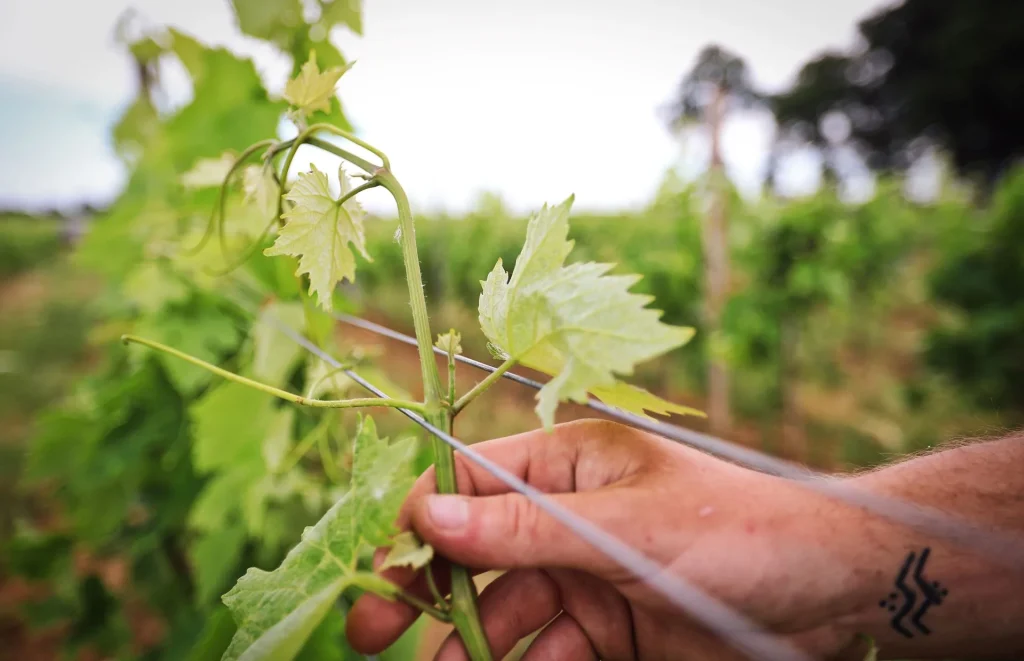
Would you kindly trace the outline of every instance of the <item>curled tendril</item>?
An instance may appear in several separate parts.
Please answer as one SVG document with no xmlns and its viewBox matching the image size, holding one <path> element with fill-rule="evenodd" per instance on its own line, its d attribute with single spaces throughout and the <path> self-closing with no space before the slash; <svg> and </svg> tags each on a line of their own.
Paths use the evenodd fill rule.
<svg viewBox="0 0 1024 661">
<path fill-rule="evenodd" d="M 270 219 L 258 237 L 248 246 L 232 260 L 227 263 L 223 268 L 218 269 L 214 269 L 206 267 L 202 269 L 205 274 L 214 277 L 221 277 L 229 274 L 239 267 L 251 258 L 259 249 L 277 221 L 276 217 Z"/>
<path fill-rule="evenodd" d="M 204 232 L 197 245 L 184 251 L 184 256 L 193 256 L 199 253 L 207 244 L 216 230 L 219 236 L 222 252 L 226 253 L 226 243 L 224 234 L 223 221 L 225 213 L 227 190 L 233 175 L 250 156 L 264 148 L 272 148 L 278 145 L 278 141 L 273 139 L 266 139 L 255 143 L 242 152 L 233 163 L 220 186 L 218 193 L 218 198 Z"/>
</svg>

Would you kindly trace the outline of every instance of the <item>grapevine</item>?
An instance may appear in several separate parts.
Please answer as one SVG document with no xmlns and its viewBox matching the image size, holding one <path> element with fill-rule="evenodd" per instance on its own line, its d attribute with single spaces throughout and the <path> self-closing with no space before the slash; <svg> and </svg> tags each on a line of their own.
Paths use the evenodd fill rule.
<svg viewBox="0 0 1024 661">
<path fill-rule="evenodd" d="M 203 236 L 186 254 L 204 254 L 214 234 L 225 265 L 211 270 L 219 277 L 245 262 L 277 227 L 273 242 L 262 254 L 297 258 L 295 275 L 305 293 L 306 327 L 316 324 L 316 308 L 330 313 L 337 284 L 356 279 L 356 253 L 367 259 L 363 210 L 356 199 L 361 192 L 380 186 L 394 198 L 400 225 L 400 241 L 421 368 L 423 401 L 372 398 L 324 399 L 299 395 L 227 369 L 156 340 L 126 333 L 124 343 L 142 345 L 237 384 L 301 406 L 330 409 L 386 407 L 417 411 L 432 425 L 451 433 L 455 417 L 514 365 L 526 365 L 554 377 L 538 392 L 537 412 L 544 426 L 551 428 L 559 401 L 586 401 L 592 394 L 611 406 L 638 413 L 694 413 L 618 379 L 631 373 L 635 364 L 687 343 L 694 331 L 663 324 L 659 312 L 646 307 L 651 298 L 629 292 L 639 276 L 610 274 L 611 263 L 565 263 L 573 244 L 567 239 L 572 198 L 538 212 L 529 223 L 525 242 L 511 274 L 506 272 L 500 259 L 483 283 L 479 309 L 481 328 L 503 365 L 459 397 L 454 376 L 454 356 L 461 351 L 457 331 L 437 336 L 437 344 L 448 356 L 448 384 L 444 387 L 436 365 L 410 203 L 385 154 L 342 128 L 326 122 L 307 124 L 311 115 L 330 108 L 336 85 L 348 67 L 319 70 L 313 51 L 297 76 L 286 86 L 284 96 L 298 136 L 289 140 L 261 139 L 240 152 L 200 161 L 182 179 L 187 186 L 218 188 L 217 200 Z M 452 621 L 474 661 L 492 659 L 476 607 L 476 590 L 466 567 L 452 566 L 450 600 L 435 589 L 435 604 L 423 603 L 374 573 L 358 568 L 362 549 L 392 545 L 389 563 L 426 567 L 432 553 L 392 527 L 409 480 L 412 450 L 378 441 L 372 419 L 364 416 L 356 434 L 351 488 L 272 572 L 251 569 L 224 598 L 239 626 L 223 658 L 294 658 L 343 591 L 355 587 L 407 602 L 439 620 Z M 245 201 L 265 223 L 252 243 L 235 252 L 231 247 L 226 200 L 236 173 L 243 172 Z M 299 148 L 308 145 L 340 158 L 335 197 L 329 176 L 312 165 L 289 186 L 289 175 Z M 436 438 L 433 445 L 438 492 L 457 493 L 453 451 Z M 356 167 L 365 183 L 354 185 L 344 165 Z M 351 151 L 345 142 L 372 154 L 377 163 Z M 262 164 L 245 164 L 256 156 Z"/>
</svg>

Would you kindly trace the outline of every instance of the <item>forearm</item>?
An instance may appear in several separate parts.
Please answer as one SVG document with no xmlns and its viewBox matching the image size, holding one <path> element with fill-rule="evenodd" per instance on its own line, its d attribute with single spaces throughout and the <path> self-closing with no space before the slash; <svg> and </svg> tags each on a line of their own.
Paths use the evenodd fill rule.
<svg viewBox="0 0 1024 661">
<path fill-rule="evenodd" d="M 945 656 L 960 654 L 1000 656 L 1024 650 L 1024 555 L 1014 567 L 864 512 L 858 514 L 848 557 L 858 579 L 851 580 L 850 609 L 840 626 L 872 635 L 879 644 L 883 658 Z M 994 531 L 1024 534 L 1024 435 L 994 441 L 967 445 L 910 460 L 850 479 L 849 484 L 871 492 L 927 506 Z"/>
</svg>

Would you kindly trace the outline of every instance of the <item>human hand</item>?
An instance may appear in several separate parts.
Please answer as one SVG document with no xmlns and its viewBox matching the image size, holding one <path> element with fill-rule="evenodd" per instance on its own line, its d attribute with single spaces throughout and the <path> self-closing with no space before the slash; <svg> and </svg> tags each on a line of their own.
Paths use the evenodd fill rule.
<svg viewBox="0 0 1024 661">
<path fill-rule="evenodd" d="M 631 428 L 603 421 L 582 421 L 478 444 L 474 449 L 681 577 L 770 630 L 785 636 L 814 657 L 834 657 L 859 646 L 853 633 L 834 625 L 849 611 L 850 563 L 844 562 L 850 511 L 793 483 L 745 469 Z M 399 524 L 413 529 L 446 558 L 479 570 L 508 569 L 480 595 L 480 615 L 496 659 L 502 658 L 523 637 L 543 628 L 523 659 L 732 659 L 745 658 L 696 624 L 656 592 L 485 471 L 457 455 L 458 496 L 436 496 L 433 469 L 421 476 L 408 497 Z M 376 653 L 392 643 L 420 614 L 408 605 L 364 594 L 351 609 L 346 628 L 351 645 L 364 653 Z M 385 575 L 430 602 L 424 579 L 407 570 L 391 570 Z M 440 661 L 455 661 L 467 657 L 454 633 L 437 654 Z"/>
</svg>

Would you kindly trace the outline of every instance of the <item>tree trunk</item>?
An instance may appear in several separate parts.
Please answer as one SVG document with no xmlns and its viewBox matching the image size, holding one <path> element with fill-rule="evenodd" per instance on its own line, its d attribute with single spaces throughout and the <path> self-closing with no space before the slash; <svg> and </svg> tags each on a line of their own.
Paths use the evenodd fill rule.
<svg viewBox="0 0 1024 661">
<path fill-rule="evenodd" d="M 728 193 L 721 150 L 721 132 L 724 118 L 726 94 L 722 87 L 716 87 L 715 95 L 708 111 L 707 123 L 709 130 L 711 146 L 709 174 L 710 201 L 702 233 L 703 237 L 705 264 L 705 309 L 707 333 L 710 341 L 710 350 L 708 380 L 708 413 L 711 432 L 717 434 L 727 434 L 731 427 L 729 374 L 726 364 L 715 348 L 720 345 L 721 319 L 729 291 L 729 264 L 727 216 Z"/>
</svg>

